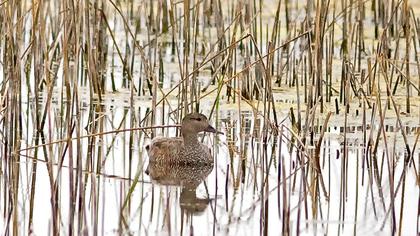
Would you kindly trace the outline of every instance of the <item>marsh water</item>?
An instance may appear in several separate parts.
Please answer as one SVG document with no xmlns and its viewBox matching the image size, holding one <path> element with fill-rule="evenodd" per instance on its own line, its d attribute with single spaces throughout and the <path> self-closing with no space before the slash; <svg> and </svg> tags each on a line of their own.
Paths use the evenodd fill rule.
<svg viewBox="0 0 420 236">
<path fill-rule="evenodd" d="M 86 223 L 86 233 L 93 233 L 96 226 L 98 233 L 107 235 L 112 234 L 124 234 L 171 235 L 175 234 L 214 235 L 257 235 L 264 231 L 269 235 L 277 235 L 281 230 L 284 218 L 289 217 L 290 234 L 308 235 L 391 234 L 390 212 L 383 208 L 381 204 L 389 204 L 390 194 L 389 178 L 386 174 L 386 155 L 382 149 L 376 165 L 379 169 L 381 185 L 374 185 L 376 178 L 370 174 L 370 165 L 365 158 L 365 151 L 361 138 L 350 138 L 347 154 L 348 162 L 343 162 L 343 138 L 332 133 L 325 139 L 321 152 L 321 166 L 326 189 L 325 196 L 321 189 L 317 201 L 318 216 L 314 220 L 310 193 L 304 191 L 304 178 L 299 174 L 307 163 L 302 164 L 296 151 L 290 152 L 290 140 L 280 140 L 277 135 L 272 135 L 265 141 L 258 130 L 260 120 L 254 120 L 251 112 L 238 113 L 221 111 L 217 127 L 225 132 L 225 135 L 206 135 L 205 142 L 213 149 L 215 165 L 194 166 L 160 165 L 150 167 L 150 174 L 145 174 L 147 159 L 143 141 L 136 138 L 132 147 L 132 157 L 128 156 L 130 144 L 128 132 L 103 138 L 104 152 L 100 174 L 93 172 L 82 172 L 85 177 L 93 179 L 96 186 L 87 185 L 85 191 L 96 196 L 96 200 L 87 200 Z M 40 235 L 46 234 L 51 223 L 48 219 L 49 211 L 49 192 L 47 168 L 43 162 L 38 167 L 36 204 L 33 231 Z M 410 235 L 416 231 L 418 190 L 416 186 L 414 170 L 408 169 L 404 201 L 408 204 L 405 213 L 403 235 Z M 68 204 L 65 200 L 69 194 L 67 188 L 69 170 L 65 161 L 61 171 L 60 182 L 63 186 L 60 190 L 63 231 L 67 220 Z M 401 175 L 404 166 L 397 164 L 404 161 L 404 150 L 395 147 L 394 161 L 397 165 L 395 176 Z M 176 128 L 171 128 L 164 135 L 176 137 Z M 342 182 L 344 168 L 347 181 L 344 191 Z M 241 160 L 238 156 L 240 146 L 245 152 Z M 94 226 L 89 223 L 96 216 L 99 224 Z M 362 136 L 362 132 L 356 131 L 351 135 Z M 21 189 L 24 197 L 28 190 Z M 346 192 L 342 201 L 341 190 Z M 28 158 L 22 165 L 30 163 Z M 234 119 L 240 115 L 241 121 Z M 120 214 L 124 210 L 124 220 Z"/>
<path fill-rule="evenodd" d="M 270 1 L 165 1 L 75 1 L 5 2 L 0 4 L 3 15 L 1 46 L 1 139 L 0 232 L 5 235 L 311 235 L 418 235 L 420 226 L 419 149 L 420 123 L 419 28 L 420 4 L 416 1 Z M 200 134 L 200 140 L 208 145 L 214 158 L 213 165 L 152 165 L 145 174 L 149 159 L 145 147 L 155 136 L 180 137 L 179 124 L 185 114 L 193 111 L 203 113 L 222 134 Z M 407 18 L 411 27 L 408 34 L 402 25 Z"/>
</svg>

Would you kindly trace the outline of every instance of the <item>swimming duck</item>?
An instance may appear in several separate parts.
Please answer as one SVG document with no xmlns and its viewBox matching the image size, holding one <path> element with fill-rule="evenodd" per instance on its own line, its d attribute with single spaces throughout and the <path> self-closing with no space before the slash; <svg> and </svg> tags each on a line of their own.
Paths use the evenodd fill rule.
<svg viewBox="0 0 420 236">
<path fill-rule="evenodd" d="M 174 164 L 184 164 L 193 165 L 213 163 L 213 159 L 209 147 L 198 141 L 197 133 L 202 132 L 221 133 L 210 125 L 206 116 L 199 113 L 190 113 L 183 118 L 181 128 L 182 137 L 173 138 L 159 137 L 154 138 L 146 148 L 149 158 L 149 163 Z M 148 173 L 148 167 L 145 173 Z"/>
</svg>

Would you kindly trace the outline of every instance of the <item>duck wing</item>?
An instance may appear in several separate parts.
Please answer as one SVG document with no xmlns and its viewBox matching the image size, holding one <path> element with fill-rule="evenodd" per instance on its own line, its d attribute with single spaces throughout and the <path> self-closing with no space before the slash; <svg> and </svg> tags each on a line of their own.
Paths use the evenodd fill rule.
<svg viewBox="0 0 420 236">
<path fill-rule="evenodd" d="M 181 138 L 176 138 L 156 137 L 158 138 L 154 138 L 150 144 L 146 146 L 146 148 L 149 158 L 149 162 L 167 162 L 173 160 L 178 156 L 180 151 L 183 146 L 183 139 Z"/>
</svg>

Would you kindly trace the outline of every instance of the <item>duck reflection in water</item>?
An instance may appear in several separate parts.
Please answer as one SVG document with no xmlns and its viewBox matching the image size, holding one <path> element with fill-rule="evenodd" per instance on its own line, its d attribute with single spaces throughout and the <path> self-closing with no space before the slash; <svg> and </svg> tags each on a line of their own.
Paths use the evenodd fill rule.
<svg viewBox="0 0 420 236">
<path fill-rule="evenodd" d="M 207 207 L 210 201 L 208 198 L 197 198 L 196 193 L 197 188 L 207 177 L 213 171 L 213 163 L 202 164 L 198 165 L 174 164 L 150 163 L 147 171 L 146 172 L 151 178 L 153 182 L 162 185 L 179 186 L 182 188 L 180 196 L 180 202 L 179 202 L 181 209 L 189 213 L 195 214 L 203 212 Z"/>
</svg>

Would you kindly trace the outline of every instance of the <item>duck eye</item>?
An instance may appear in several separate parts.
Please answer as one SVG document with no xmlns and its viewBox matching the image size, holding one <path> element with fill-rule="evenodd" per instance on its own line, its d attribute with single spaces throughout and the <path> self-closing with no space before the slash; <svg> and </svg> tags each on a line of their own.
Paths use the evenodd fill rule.
<svg viewBox="0 0 420 236">
<path fill-rule="evenodd" d="M 195 120 L 199 121 L 203 120 L 200 118 L 195 118 Z"/>
</svg>

